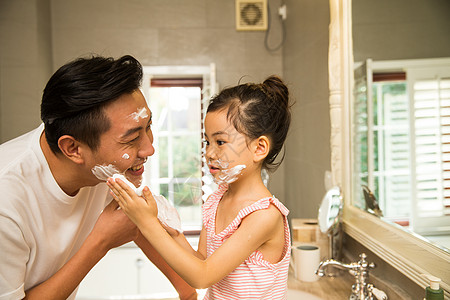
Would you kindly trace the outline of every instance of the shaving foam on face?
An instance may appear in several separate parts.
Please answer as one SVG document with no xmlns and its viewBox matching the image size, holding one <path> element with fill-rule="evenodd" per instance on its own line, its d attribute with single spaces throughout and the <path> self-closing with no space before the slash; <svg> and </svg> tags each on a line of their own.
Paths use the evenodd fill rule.
<svg viewBox="0 0 450 300">
<path fill-rule="evenodd" d="M 129 159 L 130 158 L 129 154 L 125 153 L 122 155 L 123 160 L 124 159 Z"/>
<path fill-rule="evenodd" d="M 214 177 L 214 181 L 219 185 L 224 184 L 229 184 L 237 180 L 239 175 L 246 166 L 244 165 L 237 165 L 237 166 L 227 169 L 219 171 L 221 172 L 216 176 L 218 177 Z"/>
<path fill-rule="evenodd" d="M 120 172 L 114 165 L 110 164 L 108 165 L 97 165 L 93 168 L 91 170 L 94 175 L 100 180 L 105 181 L 107 181 L 108 178 L 113 176 L 115 174 L 119 174 Z"/>
<path fill-rule="evenodd" d="M 145 107 L 141 107 L 143 108 L 138 109 L 138 111 L 131 114 L 130 117 L 138 123 L 140 118 L 144 118 L 148 117 L 147 110 Z"/>
</svg>

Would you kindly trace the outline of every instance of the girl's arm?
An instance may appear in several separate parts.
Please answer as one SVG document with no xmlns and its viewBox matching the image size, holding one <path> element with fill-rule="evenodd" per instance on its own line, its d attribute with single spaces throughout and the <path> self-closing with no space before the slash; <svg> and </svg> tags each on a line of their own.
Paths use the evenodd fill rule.
<svg viewBox="0 0 450 300">
<path fill-rule="evenodd" d="M 144 188 L 144 198 L 137 196 L 124 182 L 109 180 L 108 183 L 122 209 L 139 228 L 143 234 L 173 269 L 187 282 L 195 288 L 206 288 L 217 282 L 234 270 L 252 253 L 272 237 L 281 219 L 279 211 L 275 208 L 257 211 L 244 218 L 238 230 L 218 249 L 207 259 L 200 259 L 174 241 L 157 220 L 157 206 L 148 188 Z M 206 245 L 203 237 L 201 241 L 200 253 L 206 254 L 202 245 Z"/>
<path fill-rule="evenodd" d="M 201 242 L 204 238 L 202 237 L 205 235 L 205 231 L 203 227 L 200 233 L 200 237 L 198 250 L 196 251 L 187 240 L 184 234 L 180 233 L 176 230 L 167 226 L 163 225 L 162 224 L 163 227 L 174 240 L 182 247 L 193 254 L 201 259 L 205 259 L 206 257 L 206 251 L 201 253 L 200 248 Z M 206 245 L 205 248 L 206 250 Z"/>
</svg>

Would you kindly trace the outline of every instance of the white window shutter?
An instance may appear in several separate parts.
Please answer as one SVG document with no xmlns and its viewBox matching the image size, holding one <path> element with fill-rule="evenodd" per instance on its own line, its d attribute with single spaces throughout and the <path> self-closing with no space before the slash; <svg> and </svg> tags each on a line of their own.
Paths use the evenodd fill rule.
<svg viewBox="0 0 450 300">
<path fill-rule="evenodd" d="M 413 175 L 413 184 L 415 203 L 413 210 L 413 230 L 421 234 L 436 234 L 450 230 L 450 99 L 450 66 L 411 67 L 407 71 L 409 90 L 411 101 L 411 111 L 412 121 L 411 132 L 414 139 L 413 147 L 415 171 Z"/>
</svg>

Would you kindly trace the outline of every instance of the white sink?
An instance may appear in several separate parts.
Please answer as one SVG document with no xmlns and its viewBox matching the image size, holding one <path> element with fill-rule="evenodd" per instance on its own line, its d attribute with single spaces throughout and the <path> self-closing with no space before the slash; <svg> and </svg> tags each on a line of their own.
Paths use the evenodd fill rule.
<svg viewBox="0 0 450 300">
<path fill-rule="evenodd" d="M 323 300 L 319 297 L 314 295 L 307 292 L 302 291 L 298 290 L 288 289 L 287 294 L 287 300 L 299 300 L 297 299 L 306 300 Z"/>
<path fill-rule="evenodd" d="M 148 295 L 144 296 L 144 295 L 137 296 L 137 295 L 110 297 L 77 297 L 76 300 L 114 300 L 118 299 L 127 300 L 174 300 L 178 299 L 176 292 L 171 294 L 158 294 Z M 287 300 L 322 300 L 321 298 L 306 292 L 298 290 L 288 289 L 287 294 Z M 197 290 L 198 294 L 198 299 L 202 300 L 205 294 L 206 290 Z"/>
</svg>

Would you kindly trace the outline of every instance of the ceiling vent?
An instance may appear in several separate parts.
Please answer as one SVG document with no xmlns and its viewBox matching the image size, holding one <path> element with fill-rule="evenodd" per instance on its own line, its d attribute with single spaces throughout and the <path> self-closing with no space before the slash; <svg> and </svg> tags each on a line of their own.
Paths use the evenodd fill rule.
<svg viewBox="0 0 450 300">
<path fill-rule="evenodd" d="M 267 11 L 267 0 L 236 0 L 236 29 L 241 31 L 252 30 L 267 30 L 267 24 L 268 20 Z"/>
</svg>

